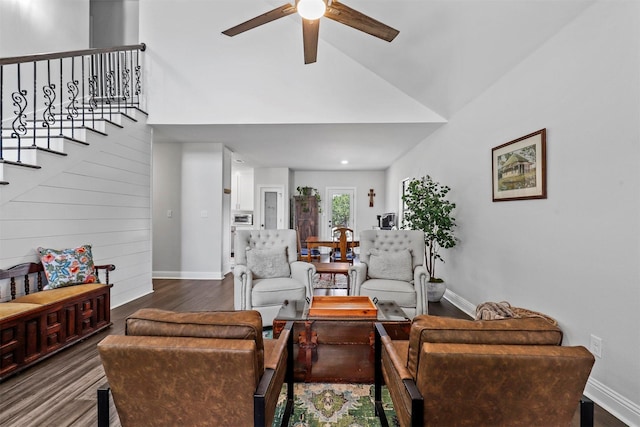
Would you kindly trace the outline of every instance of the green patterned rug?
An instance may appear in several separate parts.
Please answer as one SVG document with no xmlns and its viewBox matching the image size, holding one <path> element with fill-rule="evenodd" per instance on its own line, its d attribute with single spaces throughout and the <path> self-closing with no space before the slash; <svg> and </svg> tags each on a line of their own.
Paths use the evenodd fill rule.
<svg viewBox="0 0 640 427">
<path fill-rule="evenodd" d="M 289 427 L 323 427 L 327 426 L 350 427 L 369 427 L 381 425 L 374 409 L 374 389 L 372 384 L 338 384 L 316 383 L 294 383 L 294 409 L 289 422 Z M 389 424 L 393 426 L 398 425 L 388 391 L 385 386 L 382 393 L 383 403 Z M 273 426 L 279 426 L 282 418 L 286 399 L 286 386 L 284 386 L 278 402 Z"/>
</svg>

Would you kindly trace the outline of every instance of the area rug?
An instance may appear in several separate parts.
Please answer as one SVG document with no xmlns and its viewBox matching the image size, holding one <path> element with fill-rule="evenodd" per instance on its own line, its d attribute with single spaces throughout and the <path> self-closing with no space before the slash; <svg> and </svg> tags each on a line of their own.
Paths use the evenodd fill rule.
<svg viewBox="0 0 640 427">
<path fill-rule="evenodd" d="M 369 384 L 338 384 L 316 383 L 294 383 L 294 409 L 289 422 L 289 427 L 324 427 L 328 426 L 349 427 L 364 427 L 381 426 L 379 419 L 375 414 L 374 403 L 374 386 Z M 390 425 L 399 426 L 388 391 L 384 386 L 382 395 L 385 412 Z M 286 400 L 286 385 L 279 398 L 273 426 L 279 426 L 282 418 Z"/>
<path fill-rule="evenodd" d="M 347 289 L 347 276 L 342 274 L 337 274 L 335 275 L 323 273 L 324 274 L 315 274 L 314 280 L 313 287 L 320 289 Z"/>
</svg>

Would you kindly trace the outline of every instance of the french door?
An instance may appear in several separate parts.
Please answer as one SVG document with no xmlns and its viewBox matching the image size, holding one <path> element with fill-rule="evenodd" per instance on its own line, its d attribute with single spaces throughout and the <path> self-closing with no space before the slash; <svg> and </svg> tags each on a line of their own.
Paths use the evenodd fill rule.
<svg viewBox="0 0 640 427">
<path fill-rule="evenodd" d="M 327 187 L 326 192 L 326 199 L 325 203 L 326 211 L 326 226 L 324 230 L 324 237 L 328 239 L 332 237 L 332 229 L 335 227 L 346 227 L 356 230 L 355 215 L 355 187 Z"/>
</svg>

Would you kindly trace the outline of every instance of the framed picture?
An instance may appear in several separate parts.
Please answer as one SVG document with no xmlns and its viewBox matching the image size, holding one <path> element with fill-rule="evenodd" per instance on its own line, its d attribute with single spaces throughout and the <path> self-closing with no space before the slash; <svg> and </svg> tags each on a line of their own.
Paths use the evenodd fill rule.
<svg viewBox="0 0 640 427">
<path fill-rule="evenodd" d="M 547 197 L 546 184 L 546 128 L 498 146 L 492 149 L 492 167 L 493 201 L 523 200 L 532 199 L 543 199 Z"/>
</svg>

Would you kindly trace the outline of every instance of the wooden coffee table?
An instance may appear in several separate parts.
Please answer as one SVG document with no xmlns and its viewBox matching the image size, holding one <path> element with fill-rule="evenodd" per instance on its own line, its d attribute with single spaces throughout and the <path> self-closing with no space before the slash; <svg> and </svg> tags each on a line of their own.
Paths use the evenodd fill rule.
<svg viewBox="0 0 640 427">
<path fill-rule="evenodd" d="M 294 359 L 294 380 L 300 382 L 359 383 L 374 383 L 374 322 L 382 322 L 391 338 L 395 340 L 408 340 L 411 321 L 397 304 L 391 301 L 376 301 L 377 318 L 337 317 L 309 318 L 309 303 L 305 301 L 285 301 L 273 323 L 273 336 L 277 338 L 287 322 L 293 319 Z"/>
<path fill-rule="evenodd" d="M 316 272 L 320 274 L 330 274 L 334 277 L 336 273 L 337 274 L 345 275 L 347 278 L 347 295 L 349 295 L 349 283 L 348 270 L 351 264 L 347 262 L 315 262 L 311 264 L 313 264 L 316 268 Z"/>
</svg>

